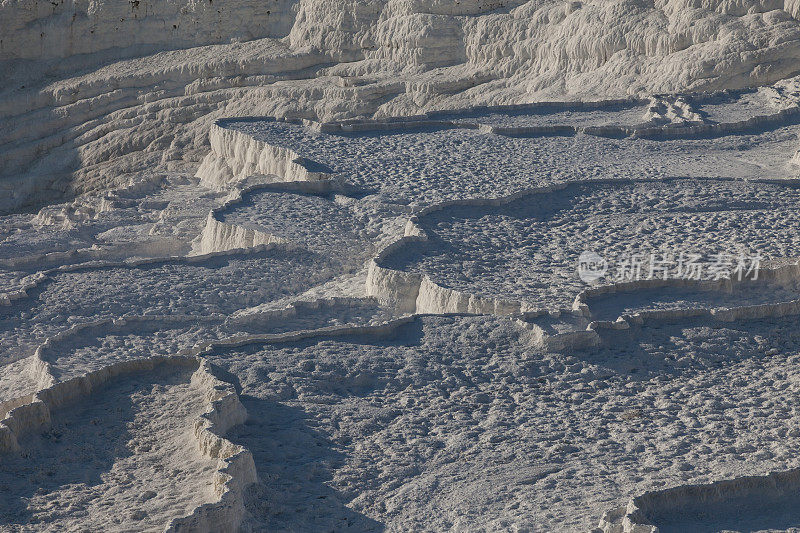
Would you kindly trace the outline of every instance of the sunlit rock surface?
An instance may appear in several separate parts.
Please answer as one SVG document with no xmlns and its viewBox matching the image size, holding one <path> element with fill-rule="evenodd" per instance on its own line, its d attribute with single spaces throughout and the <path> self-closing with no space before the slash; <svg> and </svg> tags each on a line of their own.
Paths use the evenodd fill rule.
<svg viewBox="0 0 800 533">
<path fill-rule="evenodd" d="M 797 529 L 799 428 L 797 414 L 800 296 L 798 209 L 800 202 L 800 4 L 792 2 L 527 2 L 520 0 L 306 0 L 91 3 L 4 0 L 0 10 L 0 530 L 271 531 L 494 530 L 639 532 Z M 687 254 L 700 254 L 705 268 L 695 277 L 675 274 Z M 607 269 L 588 280 L 580 259 L 586 251 L 600 256 Z M 623 267 L 634 256 L 647 260 L 638 272 Z"/>
</svg>

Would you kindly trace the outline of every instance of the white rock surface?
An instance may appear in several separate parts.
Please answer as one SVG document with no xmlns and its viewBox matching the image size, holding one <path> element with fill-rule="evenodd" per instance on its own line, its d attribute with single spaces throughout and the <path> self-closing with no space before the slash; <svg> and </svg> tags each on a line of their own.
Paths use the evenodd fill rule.
<svg viewBox="0 0 800 533">
<path fill-rule="evenodd" d="M 333 531 L 652 531 L 797 529 L 798 383 L 800 292 L 797 157 L 800 121 L 800 3 L 787 0 L 704 1 L 338 0 L 62 2 L 0 0 L 0 530 Z M 758 279 L 604 280 L 588 284 L 576 275 L 578 255 L 588 248 L 611 260 L 635 252 L 757 253 L 763 262 Z"/>
<path fill-rule="evenodd" d="M 86 191 L 116 187 L 145 167 L 162 169 L 195 168 L 204 153 L 210 124 L 216 117 L 259 114 L 321 119 L 415 114 L 430 109 L 541 100 L 603 99 L 692 90 L 736 89 L 774 83 L 796 73 L 800 42 L 799 3 L 774 1 L 680 3 L 523 1 L 517 0 L 444 2 L 396 0 L 271 0 L 267 3 L 244 0 L 217 5 L 209 1 L 138 0 L 122 4 L 4 0 L 0 5 L 3 33 L 0 43 L 0 69 L 5 81 L 0 90 L 0 180 L 3 210 Z M 691 120 L 695 116 L 666 110 L 665 114 Z"/>
<path fill-rule="evenodd" d="M 207 364 L 188 358 L 152 358 L 120 362 L 37 391 L 30 402 L 11 409 L 0 422 L 0 453 L 4 454 L 2 489 L 15 495 L 4 502 L 3 517 L 6 524 L 21 526 L 39 522 L 56 529 L 99 528 L 109 527 L 147 529 L 166 525 L 168 531 L 237 529 L 243 517 L 243 490 L 257 480 L 251 454 L 221 437 L 229 428 L 244 421 L 246 413 L 232 387 L 213 377 Z"/>
</svg>

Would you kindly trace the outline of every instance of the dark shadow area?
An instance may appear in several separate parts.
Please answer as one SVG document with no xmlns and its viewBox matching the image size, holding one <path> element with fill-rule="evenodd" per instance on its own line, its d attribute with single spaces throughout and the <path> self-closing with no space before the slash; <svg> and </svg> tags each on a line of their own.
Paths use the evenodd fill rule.
<svg viewBox="0 0 800 533">
<path fill-rule="evenodd" d="M 635 290 L 628 292 L 620 292 L 587 300 L 593 320 L 612 321 L 624 314 L 632 314 L 638 311 L 653 310 L 665 310 L 681 308 L 704 309 L 758 305 L 791 301 L 800 298 L 800 292 L 796 287 L 786 286 L 760 281 L 744 280 L 730 289 L 704 290 L 700 286 L 694 287 L 665 287 Z"/>
<path fill-rule="evenodd" d="M 113 407 L 114 416 L 105 416 L 92 423 L 87 422 L 84 427 L 78 429 L 79 422 L 75 420 L 56 424 L 44 433 L 25 439 L 23 453 L 5 456 L 0 463 L 0 525 L 23 525 L 32 523 L 33 514 L 28 506 L 28 501 L 35 496 L 45 495 L 67 485 L 82 484 L 92 487 L 103 483 L 102 476 L 110 470 L 117 458 L 130 455 L 130 451 L 125 448 L 125 443 L 130 438 L 125 425 L 132 419 L 131 405 L 121 403 Z"/>
<path fill-rule="evenodd" d="M 20 443 L 23 452 L 0 456 L 0 524 L 15 527 L 28 525 L 36 528 L 35 516 L 29 506 L 30 500 L 73 485 L 86 485 L 85 489 L 72 492 L 80 497 L 77 501 L 61 502 L 47 507 L 48 519 L 55 521 L 84 514 L 87 506 L 108 495 L 98 492 L 91 494 L 91 489 L 104 483 L 103 477 L 109 473 L 117 460 L 134 454 L 127 446 L 133 436 L 128 429 L 135 420 L 136 410 L 131 397 L 150 395 L 154 382 L 164 387 L 189 382 L 192 368 L 162 366 L 147 372 L 138 372 L 113 379 L 90 395 L 52 412 L 52 426 L 43 432 L 25 436 Z"/>
<path fill-rule="evenodd" d="M 732 90 L 709 93 L 690 94 L 685 96 L 685 100 L 692 105 L 695 112 L 705 119 L 709 119 L 709 114 L 702 106 L 734 104 L 746 94 L 752 94 L 757 92 L 757 88 L 747 88 L 733 91 Z"/>
<path fill-rule="evenodd" d="M 309 426 L 307 414 L 301 409 L 244 395 L 241 399 L 249 414 L 247 423 L 231 430 L 227 436 L 231 441 L 246 447 L 252 452 L 260 481 L 249 490 L 245 498 L 245 505 L 251 516 L 249 520 L 253 530 L 298 532 L 313 531 L 346 531 L 350 532 L 383 531 L 382 524 L 347 507 L 347 498 L 327 485 L 331 478 L 331 470 L 342 462 L 343 455 L 336 451 L 325 435 Z"/>
<path fill-rule="evenodd" d="M 326 173 L 330 174 L 334 172 L 332 168 L 327 165 L 304 157 L 300 157 L 293 160 L 292 162 L 300 165 L 306 169 L 307 171 L 314 172 Z"/>
<path fill-rule="evenodd" d="M 103 484 L 102 476 L 109 472 L 117 459 L 132 455 L 126 444 L 132 438 L 127 428 L 134 416 L 133 405 L 129 397 L 132 392 L 144 389 L 150 382 L 139 378 L 133 387 L 126 387 L 124 395 L 112 388 L 119 383 L 113 381 L 101 391 L 78 403 L 60 409 L 53 413 L 54 424 L 43 433 L 26 436 L 21 442 L 22 452 L 3 456 L 0 462 L 0 525 L 29 525 L 33 515 L 28 506 L 28 501 L 35 496 L 45 495 L 67 485 L 82 484 L 91 487 Z"/>
<path fill-rule="evenodd" d="M 721 502 L 712 502 L 690 508 L 683 508 L 666 513 L 653 514 L 650 518 L 651 523 L 657 526 L 660 533 L 714 533 L 723 531 L 742 532 L 798 530 L 800 526 L 800 495 L 789 494 L 773 497 L 734 497 Z"/>
</svg>

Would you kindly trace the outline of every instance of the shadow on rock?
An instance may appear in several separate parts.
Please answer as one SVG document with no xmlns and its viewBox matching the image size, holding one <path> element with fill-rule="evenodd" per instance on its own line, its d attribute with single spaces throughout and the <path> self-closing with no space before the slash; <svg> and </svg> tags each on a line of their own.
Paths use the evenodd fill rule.
<svg viewBox="0 0 800 533">
<path fill-rule="evenodd" d="M 325 483 L 331 478 L 330 470 L 344 459 L 341 454 L 333 450 L 330 441 L 321 433 L 309 426 L 306 413 L 300 409 L 289 407 L 282 404 L 244 395 L 241 399 L 249 414 L 248 422 L 230 431 L 227 438 L 248 448 L 253 454 L 260 481 L 250 489 L 245 498 L 245 504 L 250 516 L 243 526 L 243 530 L 262 531 L 383 531 L 384 525 L 348 508 L 344 497 Z"/>
</svg>

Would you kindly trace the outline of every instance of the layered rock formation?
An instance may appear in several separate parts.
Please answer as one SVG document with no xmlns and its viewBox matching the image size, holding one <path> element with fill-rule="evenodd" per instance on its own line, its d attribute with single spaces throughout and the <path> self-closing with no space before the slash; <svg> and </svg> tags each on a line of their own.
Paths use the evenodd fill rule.
<svg viewBox="0 0 800 533">
<path fill-rule="evenodd" d="M 6 80 L 0 90 L 0 183 L 3 192 L 2 211 L 82 192 L 118 186 L 140 170 L 194 170 L 206 146 L 208 128 L 215 117 L 255 114 L 321 119 L 412 114 L 435 108 L 460 107 L 468 103 L 518 103 L 544 99 L 593 99 L 678 91 L 728 89 L 772 83 L 796 73 L 800 46 L 797 2 L 616 2 L 372 0 L 229 2 L 132 1 L 127 3 L 6 1 L 1 4 L 0 68 Z"/>
</svg>

